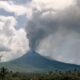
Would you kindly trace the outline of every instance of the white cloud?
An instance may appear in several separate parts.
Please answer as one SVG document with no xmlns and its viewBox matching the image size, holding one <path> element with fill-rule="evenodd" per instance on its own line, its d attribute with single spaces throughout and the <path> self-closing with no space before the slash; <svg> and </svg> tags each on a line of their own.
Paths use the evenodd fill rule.
<svg viewBox="0 0 80 80">
<path fill-rule="evenodd" d="M 6 11 L 13 13 L 18 16 L 21 15 L 27 14 L 26 13 L 26 7 L 21 5 L 17 5 L 12 2 L 11 3 L 7 1 L 0 1 L 0 8 L 4 9 Z"/>
<path fill-rule="evenodd" d="M 16 27 L 16 23 L 17 23 L 15 18 L 12 16 L 7 17 L 9 16 L 5 17 L 7 16 L 0 16 L 0 22 L 1 26 L 0 24 L 1 29 L 0 30 L 0 55 L 3 55 L 2 60 L 3 61 L 8 61 L 19 57 L 26 53 L 29 49 L 29 43 L 27 38 L 26 37 L 27 34 L 26 33 L 23 28 L 21 28 L 18 30 L 16 30 L 15 25 Z"/>
<path fill-rule="evenodd" d="M 61 10 L 74 4 L 74 0 L 45 0 L 47 1 L 43 0 L 32 0 L 32 6 L 37 9 L 40 10 L 46 9 L 50 9 Z"/>
</svg>

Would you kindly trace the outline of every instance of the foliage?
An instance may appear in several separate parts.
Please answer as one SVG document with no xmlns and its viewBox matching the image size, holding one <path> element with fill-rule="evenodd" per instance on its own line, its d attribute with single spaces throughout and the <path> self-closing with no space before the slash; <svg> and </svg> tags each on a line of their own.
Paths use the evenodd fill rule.
<svg viewBox="0 0 80 80">
<path fill-rule="evenodd" d="M 62 71 L 57 71 L 57 70 L 53 72 L 52 71 L 45 73 L 22 73 L 9 71 L 9 70 L 3 67 L 0 69 L 0 80 L 80 80 L 80 71 L 76 69 L 75 69 L 72 71 L 64 71 L 66 72 Z"/>
</svg>

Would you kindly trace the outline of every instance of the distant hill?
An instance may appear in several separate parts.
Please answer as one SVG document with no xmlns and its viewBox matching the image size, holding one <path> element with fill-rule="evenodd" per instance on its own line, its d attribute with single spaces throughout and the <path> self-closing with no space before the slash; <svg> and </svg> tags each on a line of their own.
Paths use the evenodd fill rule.
<svg viewBox="0 0 80 80">
<path fill-rule="evenodd" d="M 66 71 L 67 70 L 72 70 L 76 68 L 76 69 L 80 69 L 80 66 L 72 64 L 68 64 L 60 62 L 53 60 L 48 59 L 42 56 L 34 51 L 29 51 L 29 52 L 20 58 L 17 59 L 9 62 L 0 63 L 0 67 L 4 67 L 3 66 L 8 68 L 10 70 L 14 71 L 18 72 L 16 71 L 21 72 L 44 72 L 58 70 Z"/>
</svg>

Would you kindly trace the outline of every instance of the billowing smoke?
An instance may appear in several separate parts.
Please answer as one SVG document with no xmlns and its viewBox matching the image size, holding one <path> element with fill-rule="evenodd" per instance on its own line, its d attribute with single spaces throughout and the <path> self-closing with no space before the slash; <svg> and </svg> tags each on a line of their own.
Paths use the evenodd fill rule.
<svg viewBox="0 0 80 80">
<path fill-rule="evenodd" d="M 58 0 L 50 0 L 52 1 L 47 0 L 47 1 L 40 0 L 36 1 L 38 0 L 32 0 L 32 5 L 31 3 L 32 7 L 31 6 L 32 10 L 32 16 L 28 23 L 26 30 L 27 30 L 28 35 L 27 35 L 30 41 L 30 45 L 31 49 L 36 49 L 37 45 L 38 46 L 42 39 L 50 35 L 51 34 L 55 33 L 58 28 L 60 25 L 59 26 L 59 22 L 58 18 L 59 20 L 59 14 L 58 16 L 59 10 L 56 9 L 60 9 L 61 11 L 65 9 L 64 8 L 70 5 L 73 0 L 69 1 L 71 0 L 65 0 L 67 1 L 61 0 L 61 1 L 58 7 Z M 65 4 L 68 2 L 69 2 L 69 4 Z M 54 7 L 53 5 L 54 3 Z M 61 5 L 61 9 L 60 7 Z"/>
<path fill-rule="evenodd" d="M 28 34 L 27 35 L 30 41 L 30 45 L 31 49 L 34 49 L 35 50 L 41 41 L 43 39 L 49 35 L 54 33 L 57 29 L 58 23 L 57 25 L 57 20 L 52 17 L 53 16 L 47 15 L 47 18 L 46 16 L 42 16 L 42 13 L 44 13 L 43 10 L 42 12 L 38 12 L 33 14 L 34 15 L 32 19 L 32 20 L 29 21 L 28 24 L 29 27 L 27 27 L 27 32 Z M 35 16 L 35 14 L 36 14 L 36 15 Z M 55 16 L 54 15 L 54 17 L 55 17 Z"/>
<path fill-rule="evenodd" d="M 40 0 L 42 1 L 38 0 L 40 1 L 36 0 L 33 0 L 32 3 L 32 7 L 31 5 L 32 11 L 32 17 L 29 19 L 28 24 L 26 28 L 27 33 L 27 37 L 29 38 L 30 47 L 31 49 L 36 51 L 42 55 L 43 55 L 49 58 L 54 59 L 68 63 L 71 63 L 80 64 L 80 57 L 79 59 L 80 55 L 80 4 L 79 0 L 50 0 L 52 1 L 48 0 L 46 1 Z"/>
</svg>

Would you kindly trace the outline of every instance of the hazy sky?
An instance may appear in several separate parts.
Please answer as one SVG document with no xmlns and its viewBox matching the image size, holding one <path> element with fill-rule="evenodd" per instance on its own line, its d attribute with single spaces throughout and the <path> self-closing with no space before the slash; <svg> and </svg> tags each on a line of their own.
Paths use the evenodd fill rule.
<svg viewBox="0 0 80 80">
<path fill-rule="evenodd" d="M 7 61 L 21 56 L 26 53 L 30 50 L 34 50 L 41 54 L 42 55 L 49 58 L 68 63 L 80 64 L 80 1 L 78 0 L 7 0 L 3 1 L 0 1 L 0 54 L 4 55 L 3 56 L 2 61 Z"/>
</svg>

